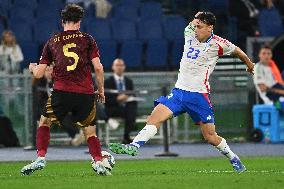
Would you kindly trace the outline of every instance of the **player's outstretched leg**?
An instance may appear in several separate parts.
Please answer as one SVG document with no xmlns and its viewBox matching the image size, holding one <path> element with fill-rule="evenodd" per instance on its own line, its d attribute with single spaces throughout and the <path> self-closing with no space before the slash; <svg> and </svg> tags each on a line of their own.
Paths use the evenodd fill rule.
<svg viewBox="0 0 284 189">
<path fill-rule="evenodd" d="M 142 129 L 134 139 L 132 143 L 128 144 L 112 143 L 109 144 L 109 149 L 113 152 L 117 154 L 125 154 L 133 156 L 136 156 L 138 153 L 138 149 L 142 146 L 157 133 L 157 130 L 164 121 L 171 117 L 173 113 L 172 112 L 169 108 L 162 104 L 158 104 L 152 112 L 147 121 L 147 122 L 146 126 Z"/>
<path fill-rule="evenodd" d="M 103 164 L 102 159 L 103 158 L 101 152 L 101 146 L 99 138 L 96 135 L 96 127 L 94 126 L 89 126 L 83 129 L 84 133 L 88 144 L 89 152 L 92 157 L 91 165 L 94 171 L 99 175 L 106 176 L 111 175 L 111 174 L 106 168 Z"/>
<path fill-rule="evenodd" d="M 230 162 L 232 165 L 234 170 L 238 173 L 244 172 L 246 169 L 245 167 L 238 156 L 234 153 L 232 151 L 226 142 L 227 141 L 223 138 L 217 135 L 217 134 L 215 131 L 215 125 L 213 124 L 201 124 L 201 127 L 202 133 L 205 139 L 206 140 L 211 144 L 230 160 Z"/>
<path fill-rule="evenodd" d="M 36 142 L 37 154 L 38 158 L 33 162 L 25 166 L 21 169 L 21 174 L 24 175 L 29 175 L 33 173 L 34 171 L 43 169 L 46 165 L 45 157 L 49 143 L 50 137 L 50 125 L 51 125 L 47 117 L 41 116 L 41 117 L 38 129 L 37 128 Z"/>
</svg>

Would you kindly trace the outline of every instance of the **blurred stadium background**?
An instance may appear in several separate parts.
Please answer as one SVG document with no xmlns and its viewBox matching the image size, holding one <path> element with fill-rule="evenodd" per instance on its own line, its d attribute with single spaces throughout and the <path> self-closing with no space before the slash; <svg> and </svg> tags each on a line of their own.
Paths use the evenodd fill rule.
<svg viewBox="0 0 284 189">
<path fill-rule="evenodd" d="M 177 76 L 178 66 L 183 50 L 183 30 L 187 24 L 198 10 L 208 10 L 216 14 L 217 18 L 216 34 L 228 39 L 244 49 L 254 61 L 258 61 L 257 55 L 259 47 L 264 43 L 269 43 L 273 46 L 274 58 L 281 70 L 283 67 L 283 41 L 281 35 L 283 31 L 283 1 L 276 1 L 273 9 L 266 9 L 259 0 L 251 1 L 259 11 L 259 16 L 243 18 L 238 14 L 246 14 L 240 10 L 235 10 L 236 1 L 222 0 L 155 0 L 110 0 L 111 10 L 102 18 L 97 18 L 98 7 L 90 1 L 80 2 L 84 5 L 89 2 L 82 25 L 81 30 L 91 33 L 95 38 L 101 51 L 101 59 L 106 72 L 110 72 L 112 61 L 118 57 L 124 59 L 127 66 L 128 75 L 133 79 L 136 89 L 149 91 L 147 95 L 141 95 L 147 101 L 139 104 L 139 115 L 148 115 L 153 106 L 152 101 L 162 94 L 162 88 L 166 87 L 168 91 L 174 84 Z M 32 143 L 32 127 L 35 123 L 33 116 L 33 99 L 31 79 L 30 75 L 26 70 L 29 63 L 38 61 L 43 45 L 52 34 L 61 30 L 59 12 L 64 6 L 66 2 L 62 0 L 0 0 L 0 14 L 3 22 L 0 22 L 0 32 L 8 29 L 13 31 L 22 50 L 24 57 L 19 74 L 0 74 L 0 103 L 5 114 L 12 120 L 13 126 L 20 140 L 21 145 L 25 146 Z M 251 77 L 246 74 L 244 65 L 237 59 L 230 57 L 223 57 L 219 61 L 211 79 L 212 91 L 211 97 L 215 108 L 218 131 L 233 140 L 248 140 L 252 126 L 252 107 L 256 99 L 256 94 Z M 192 123 L 186 115 L 173 120 L 170 128 L 171 142 L 186 143 L 202 139 L 198 129 Z M 55 128 L 53 140 L 59 144 L 64 143 L 66 135 Z M 122 130 L 112 131 L 110 135 L 117 136 L 122 134 Z M 242 27 L 242 23 L 245 18 L 248 29 Z M 107 77 L 111 73 L 105 73 Z M 8 86 L 7 83 L 14 83 Z"/>
<path fill-rule="evenodd" d="M 144 119 L 150 112 L 153 107 L 153 100 L 174 86 L 177 76 L 180 59 L 182 55 L 184 42 L 183 35 L 184 28 L 199 10 L 212 11 L 217 17 L 217 24 L 215 34 L 228 39 L 243 49 L 254 62 L 258 62 L 258 50 L 262 44 L 269 43 L 273 49 L 274 59 L 282 72 L 284 68 L 284 32 L 283 28 L 284 10 L 284 0 L 275 0 L 272 9 L 264 5 L 267 0 L 115 0 L 108 0 L 112 9 L 106 14 L 104 18 L 98 17 L 100 10 L 95 0 L 78 1 L 80 5 L 87 6 L 85 10 L 86 14 L 81 26 L 81 30 L 92 34 L 97 42 L 107 77 L 111 75 L 111 64 L 115 58 L 124 58 L 127 68 L 126 75 L 133 79 L 136 90 L 149 91 L 137 95 L 147 100 L 138 104 L 139 118 Z M 14 33 L 21 48 L 24 56 L 19 73 L 11 74 L 0 73 L 0 106 L 6 116 L 10 118 L 22 147 L 32 145 L 34 141 L 34 134 L 36 126 L 34 96 L 32 85 L 32 79 L 27 67 L 30 62 L 38 62 L 43 45 L 51 35 L 61 30 L 59 13 L 66 3 L 66 0 L 0 0 L 0 33 L 8 29 Z M 239 60 L 232 57 L 221 57 L 210 80 L 212 92 L 211 97 L 215 110 L 217 131 L 231 142 L 250 142 L 253 125 L 252 106 L 258 102 L 258 98 L 251 76 L 245 72 L 245 67 Z M 165 183 L 172 182 L 179 182 L 181 188 L 188 188 L 187 181 L 173 180 L 172 174 L 181 179 L 190 178 L 199 184 L 190 187 L 208 188 L 200 183 L 199 176 L 203 176 L 210 186 L 216 180 L 226 185 L 215 185 L 222 189 L 229 185 L 233 188 L 238 188 L 239 179 L 246 179 L 242 188 L 260 188 L 265 183 L 271 187 L 275 180 L 277 188 L 283 188 L 283 158 L 275 159 L 251 159 L 245 160 L 251 170 L 243 177 L 239 177 L 235 180 L 230 180 L 230 172 L 223 171 L 219 172 L 196 171 L 200 169 L 193 159 L 189 160 L 190 164 L 183 164 L 183 160 L 179 160 L 179 164 L 169 163 L 165 159 L 160 165 L 154 162 L 146 161 L 140 164 L 138 176 L 144 177 L 141 184 L 152 188 L 146 181 L 153 179 L 147 176 L 171 174 L 163 178 Z M 209 151 L 205 145 L 194 144 L 203 141 L 199 128 L 195 126 L 186 114 L 171 120 L 168 125 L 169 141 L 175 152 L 179 153 L 181 157 L 207 157 L 218 156 L 214 150 Z M 71 140 L 66 133 L 56 126 L 52 131 L 51 138 L 51 152 L 50 159 L 55 160 L 71 159 L 82 160 L 88 159 L 84 146 L 73 152 L 68 146 Z M 283 144 L 265 144 L 257 145 L 249 143 L 242 146 L 237 144 L 231 145 L 242 156 L 266 156 L 271 155 L 284 156 Z M 0 179 L 6 179 L 8 174 L 18 179 L 15 183 L 13 178 L 2 183 L 3 188 L 7 188 L 11 184 L 17 188 L 22 188 L 22 181 L 17 172 L 23 163 L 8 164 L 0 163 Z M 128 176 L 124 182 L 134 181 L 132 187 L 137 179 L 133 177 L 135 169 L 130 165 L 126 166 L 129 162 L 123 161 L 117 168 L 117 180 L 106 183 L 99 179 L 98 187 L 106 186 L 110 187 Z M 18 161 L 29 160 L 34 157 L 34 151 L 24 153 L 21 148 L 0 148 L 0 161 Z M 99 119 L 99 135 L 104 145 L 111 141 L 121 141 L 123 133 L 123 122 L 116 131 L 109 131 L 103 121 Z M 61 162 L 53 162 L 50 167 L 58 168 L 59 172 L 48 172 L 46 177 L 41 178 L 44 183 L 48 179 L 47 185 L 40 185 L 44 188 L 49 188 L 50 177 L 70 177 L 68 183 L 73 185 L 74 177 L 61 170 L 71 168 L 58 166 Z M 162 151 L 163 136 L 161 131 L 150 143 L 159 145 L 152 147 L 144 147 L 142 158 L 153 158 L 154 153 Z M 75 162 L 73 169 L 79 176 L 87 178 L 88 182 L 92 182 L 92 174 L 84 172 L 81 168 L 82 162 Z M 201 160 L 201 166 L 205 165 L 207 169 L 219 170 L 220 160 L 214 159 L 217 163 L 215 167 L 210 160 Z M 256 184 L 252 181 L 261 178 L 263 182 Z M 144 123 L 138 122 L 138 129 L 142 127 Z M 35 177 L 33 182 L 37 182 L 39 177 Z M 165 189 L 171 185 L 162 185 Z M 65 188 L 59 185 L 54 188 Z M 166 165 L 172 165 L 172 170 Z M 192 170 L 187 172 L 185 167 Z M 227 170 L 228 166 L 220 169 Z M 239 6 L 245 2 L 249 4 Z M 30 182 L 25 184 L 33 186 Z M 219 178 L 219 173 L 223 176 Z"/>
</svg>

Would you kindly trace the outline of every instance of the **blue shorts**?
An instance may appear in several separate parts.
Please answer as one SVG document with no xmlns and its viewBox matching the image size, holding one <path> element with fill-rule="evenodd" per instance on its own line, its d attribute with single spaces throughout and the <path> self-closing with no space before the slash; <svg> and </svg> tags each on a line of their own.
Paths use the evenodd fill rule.
<svg viewBox="0 0 284 189">
<path fill-rule="evenodd" d="M 174 116 L 177 116 L 183 113 L 187 112 L 191 117 L 196 124 L 200 124 L 200 122 L 207 123 L 213 123 L 214 125 L 214 113 L 212 105 L 209 98 L 208 94 L 202 93 L 185 91 L 177 88 L 174 88 L 168 96 L 162 96 L 158 98 L 158 99 L 154 101 L 154 105 L 156 106 L 160 103 L 166 106 L 172 111 Z"/>
</svg>

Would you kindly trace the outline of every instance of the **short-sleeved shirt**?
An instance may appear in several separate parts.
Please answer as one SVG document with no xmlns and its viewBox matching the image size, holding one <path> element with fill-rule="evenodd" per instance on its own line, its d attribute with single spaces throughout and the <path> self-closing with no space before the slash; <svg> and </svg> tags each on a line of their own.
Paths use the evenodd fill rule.
<svg viewBox="0 0 284 189">
<path fill-rule="evenodd" d="M 185 41 L 184 50 L 182 58 L 180 62 L 180 67 L 177 81 L 174 87 L 187 91 L 203 93 L 210 93 L 209 76 L 213 71 L 219 57 L 225 55 L 229 55 L 235 50 L 236 46 L 227 40 L 220 37 L 212 33 L 209 39 L 205 42 L 199 42 L 195 35 L 195 27 L 191 22 L 185 29 L 184 33 Z"/>
<path fill-rule="evenodd" d="M 54 64 L 52 76 L 54 81 L 53 89 L 61 91 L 77 93 L 90 94 L 94 94 L 94 86 L 91 73 L 91 60 L 95 58 L 100 56 L 98 48 L 96 43 L 94 39 L 91 35 L 81 32 L 77 30 L 68 30 L 55 35 L 45 44 L 40 60 L 39 64 L 48 64 L 46 65 Z"/>
</svg>

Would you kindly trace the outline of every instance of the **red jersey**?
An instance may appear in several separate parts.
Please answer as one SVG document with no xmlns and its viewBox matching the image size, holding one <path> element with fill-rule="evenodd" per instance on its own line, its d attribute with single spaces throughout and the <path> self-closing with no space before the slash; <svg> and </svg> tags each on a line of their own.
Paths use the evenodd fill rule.
<svg viewBox="0 0 284 189">
<path fill-rule="evenodd" d="M 96 43 L 92 36 L 88 34 L 81 32 L 77 30 L 68 30 L 55 35 L 45 44 L 39 64 L 48 64 L 46 65 L 54 64 L 52 76 L 54 81 L 53 89 L 68 92 L 90 94 L 94 94 L 94 86 L 91 73 L 91 67 L 92 65 L 91 60 L 94 58 L 99 57 L 99 51 Z"/>
</svg>

